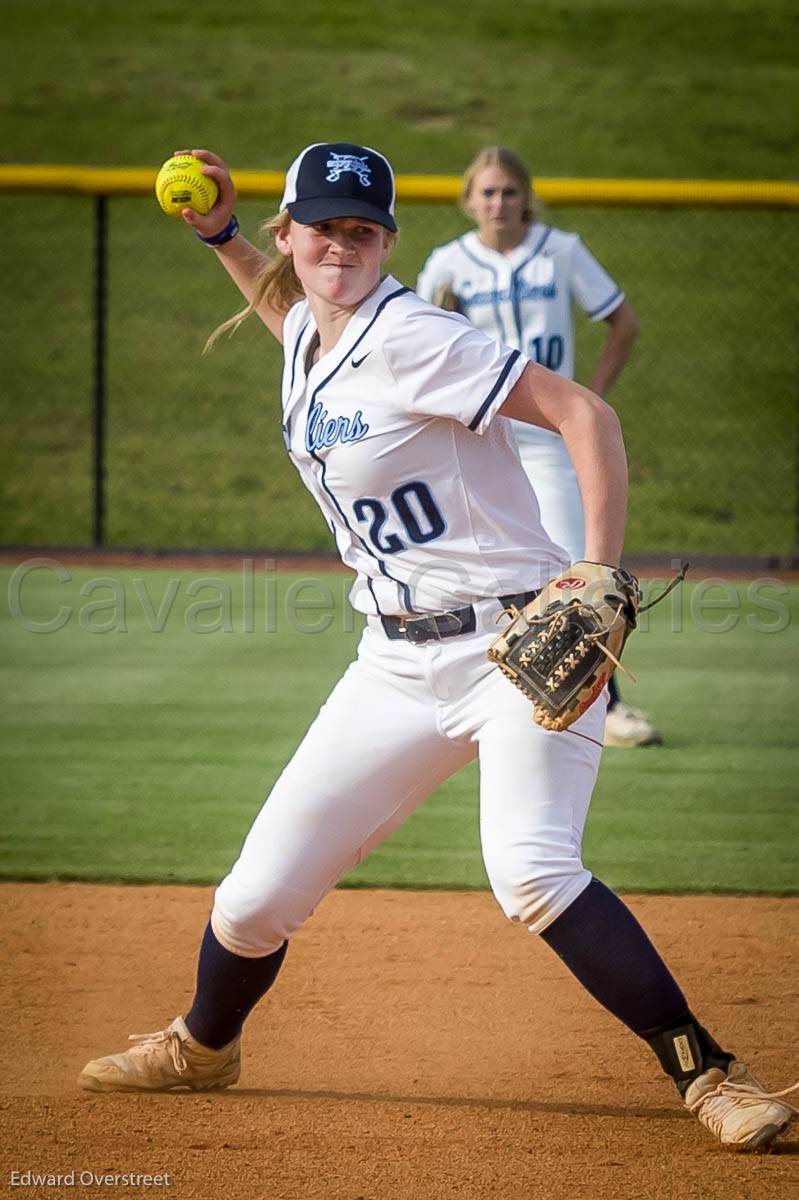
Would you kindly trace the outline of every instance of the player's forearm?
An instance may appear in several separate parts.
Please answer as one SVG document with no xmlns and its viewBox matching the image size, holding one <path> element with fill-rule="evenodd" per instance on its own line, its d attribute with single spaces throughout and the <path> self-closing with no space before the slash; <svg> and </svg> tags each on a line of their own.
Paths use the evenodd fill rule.
<svg viewBox="0 0 799 1200">
<path fill-rule="evenodd" d="M 636 315 L 626 303 L 608 319 L 608 330 L 602 353 L 593 373 L 590 386 L 597 395 L 604 396 L 620 374 L 629 359 L 639 332 L 639 325 Z"/>
<path fill-rule="evenodd" d="M 270 261 L 269 257 L 239 234 L 230 241 L 215 249 L 216 255 L 221 264 L 250 305 L 257 298 L 260 281 L 264 271 L 269 265 Z M 263 299 L 255 306 L 254 311 L 278 340 L 282 342 L 282 330 L 285 314 L 274 308 Z"/>
<path fill-rule="evenodd" d="M 223 159 L 209 150 L 197 148 L 187 152 L 202 163 L 201 173 L 216 184 L 218 196 L 210 211 L 203 213 L 188 207 L 182 210 L 181 217 L 208 245 L 212 246 L 220 262 L 250 305 L 256 299 L 261 278 L 271 259 L 237 232 L 238 224 L 234 217 L 237 195 L 229 169 Z M 259 301 L 254 310 L 278 339 L 282 341 L 282 329 L 284 314 Z M 220 245 L 214 245 L 212 240 L 221 234 L 230 238 Z"/>
<path fill-rule="evenodd" d="M 560 431 L 571 457 L 580 488 L 583 503 L 585 526 L 585 559 L 617 565 L 620 561 L 623 547 L 627 505 L 628 482 L 626 457 L 620 425 L 615 412 L 600 401 L 601 407 L 591 406 L 580 415 L 579 419 L 567 418 Z"/>
<path fill-rule="evenodd" d="M 230 241 L 215 249 L 216 257 L 247 300 L 251 302 L 256 292 L 258 281 L 270 260 L 265 254 L 239 234 Z"/>
<path fill-rule="evenodd" d="M 529 363 L 501 408 L 502 415 L 558 432 L 562 436 L 573 463 L 580 488 L 585 518 L 585 558 L 593 561 L 618 564 L 622 551 L 627 499 L 627 464 L 620 424 L 614 411 L 597 395 L 578 384 L 561 377 L 539 365 Z"/>
</svg>

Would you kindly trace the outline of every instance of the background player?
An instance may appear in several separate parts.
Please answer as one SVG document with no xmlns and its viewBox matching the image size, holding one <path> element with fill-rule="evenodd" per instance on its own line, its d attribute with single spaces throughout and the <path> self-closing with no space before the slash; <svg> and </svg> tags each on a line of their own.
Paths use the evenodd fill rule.
<svg viewBox="0 0 799 1200">
<path fill-rule="evenodd" d="M 566 734 L 548 732 L 532 722 L 529 703 L 485 658 L 502 609 L 532 593 L 567 564 L 538 521 L 535 498 L 519 462 L 507 416 L 559 430 L 570 451 L 583 494 L 587 552 L 596 560 L 619 564 L 627 487 L 624 451 L 616 415 L 595 395 L 503 346 L 458 316 L 431 306 L 381 271 L 394 240 L 394 179 L 387 160 L 370 148 L 340 142 L 307 147 L 289 169 L 282 213 L 270 224 L 279 256 L 272 262 L 238 235 L 232 181 L 221 158 L 196 150 L 221 190 L 211 215 L 182 214 L 208 244 L 285 351 L 281 420 L 289 454 L 331 526 L 341 558 L 357 573 L 350 599 L 368 617 L 356 659 L 332 692 L 260 812 L 230 873 L 219 886 L 200 952 L 195 997 L 189 1012 L 125 1052 L 88 1063 L 79 1084 L 94 1091 L 222 1088 L 238 1079 L 242 1022 L 276 979 L 290 938 L 334 884 L 392 832 L 441 782 L 479 755 L 482 849 L 491 887 L 507 916 L 541 935 L 591 993 L 651 1047 L 691 1108 L 721 1141 L 752 1147 L 770 1143 L 791 1121 L 790 1107 L 775 1100 L 696 1022 L 680 989 L 629 909 L 581 864 L 580 841 L 601 752 L 604 704 L 600 697 Z"/>
<path fill-rule="evenodd" d="M 573 302 L 593 321 L 605 321 L 608 332 L 589 385 L 594 392 L 603 397 L 626 363 L 638 333 L 638 321 L 624 294 L 575 234 L 555 229 L 538 221 L 529 168 L 514 151 L 491 145 L 478 153 L 463 175 L 462 205 L 477 223 L 477 229 L 433 251 L 419 276 L 416 291 L 422 297 L 464 313 L 475 326 L 566 378 L 574 378 L 575 347 Z M 580 489 L 568 451 L 559 433 L 517 421 L 514 427 L 522 463 L 538 498 L 542 523 L 555 543 L 564 548 L 572 562 L 584 558 L 584 524 Z M 642 712 L 620 701 L 615 676 L 611 681 L 604 744 L 625 747 L 659 744 L 663 739 Z"/>
</svg>

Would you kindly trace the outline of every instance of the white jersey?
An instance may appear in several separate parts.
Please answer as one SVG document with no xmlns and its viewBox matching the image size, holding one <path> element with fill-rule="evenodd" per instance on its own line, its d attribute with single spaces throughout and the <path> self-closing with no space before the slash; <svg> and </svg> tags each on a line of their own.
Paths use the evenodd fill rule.
<svg viewBox="0 0 799 1200">
<path fill-rule="evenodd" d="M 541 525 L 536 497 L 521 467 L 509 421 L 497 413 L 529 360 L 517 349 L 508 350 L 462 317 L 431 306 L 389 275 L 353 315 L 337 344 L 306 371 L 305 360 L 317 329 L 306 300 L 292 307 L 284 323 L 283 428 L 288 452 L 331 527 L 341 559 L 358 574 L 350 598 L 357 611 L 382 615 L 448 610 L 484 597 L 496 597 L 538 587 L 567 563 Z"/>
<path fill-rule="evenodd" d="M 572 305 L 575 301 L 592 321 L 604 320 L 624 302 L 625 295 L 583 244 L 578 235 L 540 224 L 530 226 L 524 240 L 505 255 L 484 245 L 474 231 L 432 251 L 417 280 L 417 293 L 431 301 L 438 287 L 447 286 L 458 296 L 462 311 L 473 324 L 507 346 L 518 349 L 529 358 L 570 379 L 574 377 L 574 333 Z M 560 440 L 558 434 L 514 421 L 514 431 L 521 446 L 526 441 L 538 443 Z"/>
</svg>

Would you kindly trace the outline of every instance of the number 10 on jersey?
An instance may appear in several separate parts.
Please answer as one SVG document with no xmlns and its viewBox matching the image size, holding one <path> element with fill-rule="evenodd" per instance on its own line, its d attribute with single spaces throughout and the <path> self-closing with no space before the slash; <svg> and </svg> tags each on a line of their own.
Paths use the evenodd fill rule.
<svg viewBox="0 0 799 1200">
<path fill-rule="evenodd" d="M 554 335 L 548 338 L 538 336 L 530 339 L 527 354 L 537 363 L 543 365 L 549 369 L 555 371 L 559 369 L 563 361 L 564 351 L 564 338 L 559 335 Z"/>
</svg>

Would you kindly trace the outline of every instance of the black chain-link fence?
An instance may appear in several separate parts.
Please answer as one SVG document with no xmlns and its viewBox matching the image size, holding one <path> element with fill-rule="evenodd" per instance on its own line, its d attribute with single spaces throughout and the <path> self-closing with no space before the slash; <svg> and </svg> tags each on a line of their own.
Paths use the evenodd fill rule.
<svg viewBox="0 0 799 1200">
<path fill-rule="evenodd" d="M 632 480 L 628 552 L 793 559 L 797 554 L 799 362 L 798 218 L 793 211 L 571 207 L 546 211 L 545 221 L 577 232 L 624 288 L 642 323 L 633 358 L 609 397 L 621 414 L 627 442 Z M 105 498 L 102 539 L 109 546 L 330 549 L 329 533 L 284 453 L 279 420 L 280 349 L 254 318 L 207 357 L 200 355 L 207 333 L 240 306 L 238 294 L 209 252 L 184 227 L 161 216 L 150 199 L 114 196 L 107 203 Z M 8 264 L 0 305 L 2 348 L 2 543 L 84 545 L 94 541 L 95 266 L 96 198 L 75 196 L 4 194 L 0 204 Z M 430 249 L 468 228 L 455 206 L 405 204 L 398 213 L 402 233 L 389 269 L 411 286 Z M 578 379 L 588 381 L 606 329 L 578 315 Z M 238 207 L 242 226 L 251 238 L 275 202 L 248 200 Z"/>
</svg>

